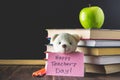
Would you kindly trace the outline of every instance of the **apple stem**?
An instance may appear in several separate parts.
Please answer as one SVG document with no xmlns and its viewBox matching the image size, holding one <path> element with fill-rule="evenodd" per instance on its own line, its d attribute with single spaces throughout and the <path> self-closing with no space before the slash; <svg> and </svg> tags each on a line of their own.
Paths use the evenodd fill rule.
<svg viewBox="0 0 120 80">
<path fill-rule="evenodd" d="M 91 4 L 87 4 L 89 5 L 90 8 L 91 6 Z"/>
</svg>

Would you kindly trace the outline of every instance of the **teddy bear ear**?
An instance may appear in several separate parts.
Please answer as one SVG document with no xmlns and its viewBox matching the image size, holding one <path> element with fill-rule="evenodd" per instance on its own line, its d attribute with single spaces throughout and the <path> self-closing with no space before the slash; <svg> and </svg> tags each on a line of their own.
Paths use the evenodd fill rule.
<svg viewBox="0 0 120 80">
<path fill-rule="evenodd" d="M 55 34 L 51 39 L 51 41 L 52 43 L 59 34 Z"/>
<path fill-rule="evenodd" d="M 76 34 L 72 34 L 72 35 L 75 39 L 78 43 L 79 42 L 81 38 L 82 37 Z"/>
</svg>

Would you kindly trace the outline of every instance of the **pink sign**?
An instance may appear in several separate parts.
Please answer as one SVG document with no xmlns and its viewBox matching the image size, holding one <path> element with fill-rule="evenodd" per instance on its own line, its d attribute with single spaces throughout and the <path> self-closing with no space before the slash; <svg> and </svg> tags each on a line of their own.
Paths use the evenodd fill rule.
<svg viewBox="0 0 120 80">
<path fill-rule="evenodd" d="M 47 69 L 47 73 L 45 74 L 49 75 L 62 76 L 75 76 L 84 77 L 84 54 L 82 53 L 77 52 L 68 54 L 59 53 L 55 53 L 51 52 L 53 53 L 48 53 L 48 60 Z"/>
</svg>

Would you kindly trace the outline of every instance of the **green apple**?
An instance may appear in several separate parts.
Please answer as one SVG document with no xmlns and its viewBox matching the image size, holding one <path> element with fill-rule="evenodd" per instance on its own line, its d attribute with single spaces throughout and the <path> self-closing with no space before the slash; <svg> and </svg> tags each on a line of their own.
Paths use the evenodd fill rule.
<svg viewBox="0 0 120 80">
<path fill-rule="evenodd" d="M 91 6 L 84 8 L 80 11 L 79 16 L 79 20 L 82 26 L 86 29 L 99 28 L 101 28 L 104 22 L 104 13 L 102 9 L 100 7 L 96 6 Z"/>
</svg>

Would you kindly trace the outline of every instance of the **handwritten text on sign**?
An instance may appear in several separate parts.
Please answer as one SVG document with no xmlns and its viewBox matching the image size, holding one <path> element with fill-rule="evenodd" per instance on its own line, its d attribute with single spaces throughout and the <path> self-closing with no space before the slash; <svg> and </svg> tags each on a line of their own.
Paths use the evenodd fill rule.
<svg viewBox="0 0 120 80">
<path fill-rule="evenodd" d="M 84 75 L 84 63 L 83 59 L 84 61 L 83 57 L 84 57 L 83 53 L 79 53 L 75 52 L 75 53 L 68 54 L 56 53 L 48 53 L 48 60 L 47 71 L 47 75 L 51 75 L 66 76 L 78 76 L 83 77 Z"/>
</svg>

